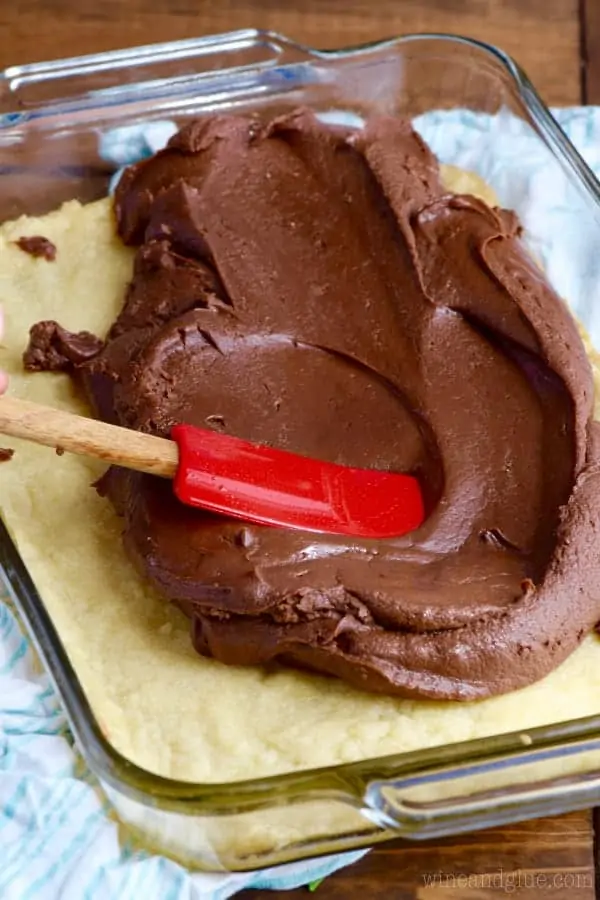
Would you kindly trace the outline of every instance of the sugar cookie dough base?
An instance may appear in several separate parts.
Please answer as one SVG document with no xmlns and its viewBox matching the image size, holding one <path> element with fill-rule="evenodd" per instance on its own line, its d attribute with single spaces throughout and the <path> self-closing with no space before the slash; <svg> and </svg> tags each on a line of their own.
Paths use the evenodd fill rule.
<svg viewBox="0 0 600 900">
<path fill-rule="evenodd" d="M 358 760 L 532 727 L 600 712 L 600 642 L 592 635 L 560 668 L 538 684 L 506 696 L 470 704 L 406 701 L 361 693 L 336 680 L 291 671 L 228 667 L 200 657 L 191 649 L 186 618 L 155 595 L 136 574 L 122 551 L 119 521 L 108 502 L 99 498 L 90 485 L 104 469 L 102 464 L 7 439 L 0 442 L 16 449 L 13 460 L 0 465 L 0 510 L 65 645 L 100 722 L 117 750 L 139 765 L 160 775 L 201 782 L 230 781 Z M 74 201 L 42 219 L 23 219 L 0 227 L 0 303 L 5 308 L 7 329 L 0 364 L 10 372 L 12 394 L 54 406 L 87 413 L 66 375 L 23 373 L 21 358 L 32 322 L 54 317 L 68 328 L 104 334 L 122 304 L 125 285 L 130 276 L 133 254 L 116 239 L 108 199 L 83 207 Z M 10 243 L 22 235 L 46 235 L 59 248 L 55 263 L 33 258 Z M 482 187 L 453 170 L 446 177 L 482 194 Z"/>
</svg>

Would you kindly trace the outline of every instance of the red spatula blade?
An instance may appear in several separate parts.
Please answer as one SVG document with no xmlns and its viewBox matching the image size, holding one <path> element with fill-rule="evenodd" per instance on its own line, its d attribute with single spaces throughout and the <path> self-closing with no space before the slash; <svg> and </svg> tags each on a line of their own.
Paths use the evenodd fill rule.
<svg viewBox="0 0 600 900">
<path fill-rule="evenodd" d="M 307 531 L 373 538 L 400 536 L 419 527 L 424 519 L 423 499 L 418 481 L 411 476 L 366 469 L 353 468 L 316 460 L 191 426 L 177 425 L 170 434 L 179 446 L 179 464 L 174 483 L 175 494 L 183 503 L 251 522 Z"/>
</svg>

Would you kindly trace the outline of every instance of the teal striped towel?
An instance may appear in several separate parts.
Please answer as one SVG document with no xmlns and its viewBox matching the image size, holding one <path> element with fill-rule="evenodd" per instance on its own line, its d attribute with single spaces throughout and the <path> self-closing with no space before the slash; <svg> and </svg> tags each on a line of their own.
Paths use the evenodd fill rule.
<svg viewBox="0 0 600 900">
<path fill-rule="evenodd" d="M 120 841 L 116 823 L 99 786 L 74 747 L 61 706 L 48 676 L 40 670 L 40 665 L 6 597 L 0 599 L 0 900 L 183 900 L 222 900 L 245 888 L 287 889 L 318 880 L 361 857 L 362 851 L 305 862 L 301 862 L 254 873 L 225 875 L 191 874 L 175 862 L 142 851 Z"/>
<path fill-rule="evenodd" d="M 202 900 L 222 900 L 245 888 L 288 889 L 317 880 L 361 857 L 360 852 L 297 863 L 254 873 L 230 875 L 191 874 L 171 860 L 143 852 L 121 841 L 107 801 L 73 745 L 62 709 L 47 675 L 43 673 L 6 597 L 0 601 L 0 900 Z M 565 187 L 557 193 L 557 185 L 565 185 L 527 130 L 516 121 L 499 122 L 498 117 L 482 116 L 464 110 L 426 114 L 416 124 L 442 160 L 476 170 L 494 186 L 503 205 L 513 207 L 538 236 L 536 248 L 564 296 L 568 296 L 593 331 L 600 331 L 599 274 L 596 270 L 600 254 L 591 251 L 590 241 L 596 242 L 596 233 L 581 233 L 578 210 L 581 198 Z M 115 130 L 99 135 L 102 155 L 119 166 L 147 156 L 163 146 L 175 127 L 168 121 Z M 557 119 L 595 172 L 600 174 L 600 108 L 554 110 Z M 512 159 L 518 154 L 523 174 L 518 180 L 508 176 L 502 159 Z M 327 118 L 355 123 L 346 113 L 335 111 Z"/>
</svg>

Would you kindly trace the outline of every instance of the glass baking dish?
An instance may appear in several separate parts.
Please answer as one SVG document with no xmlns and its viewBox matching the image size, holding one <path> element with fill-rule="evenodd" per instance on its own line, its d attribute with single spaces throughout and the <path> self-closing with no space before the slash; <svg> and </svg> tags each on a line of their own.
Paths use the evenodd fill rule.
<svg viewBox="0 0 600 900">
<path fill-rule="evenodd" d="M 0 221 L 24 214 L 43 214 L 68 199 L 91 200 L 105 195 L 116 165 L 101 158 L 102 134 L 117 126 L 168 119 L 178 123 L 220 109 L 274 113 L 303 103 L 322 113 L 350 116 L 378 112 L 417 115 L 434 110 L 461 109 L 490 114 L 504 127 L 511 118 L 525 124 L 540 154 L 553 162 L 557 188 L 577 199 L 579 220 L 600 240 L 600 186 L 556 124 L 525 76 L 510 58 L 492 47 L 463 38 L 440 35 L 414 35 L 357 48 L 324 52 L 308 50 L 274 33 L 244 31 L 218 36 L 7 69 L 0 77 Z M 5 583 L 59 692 L 78 745 L 121 819 L 146 844 L 198 869 L 242 870 L 363 846 L 395 837 L 424 838 L 592 806 L 600 801 L 600 716 L 394 756 L 228 784 L 193 784 L 158 777 L 121 756 L 105 738 L 38 591 L 4 525 L 0 521 L 0 559 Z M 514 158 L 514 172 L 517 179 L 520 159 Z"/>
</svg>

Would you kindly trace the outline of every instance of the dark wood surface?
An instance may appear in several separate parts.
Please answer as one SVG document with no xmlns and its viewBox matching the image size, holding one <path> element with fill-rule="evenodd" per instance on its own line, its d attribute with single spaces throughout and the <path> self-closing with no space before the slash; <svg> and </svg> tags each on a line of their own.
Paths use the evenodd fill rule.
<svg viewBox="0 0 600 900">
<path fill-rule="evenodd" d="M 449 839 L 420 843 L 396 841 L 380 846 L 357 863 L 326 879 L 314 893 L 315 900 L 432 900 L 483 900 L 513 896 L 519 900 L 591 900 L 596 897 L 591 813 L 585 812 L 519 824 Z M 239 895 L 240 900 L 308 900 L 311 895 L 305 887 L 292 891 L 271 892 L 247 891 Z"/>
<path fill-rule="evenodd" d="M 0 66 L 16 63 L 200 35 L 247 27 L 275 29 L 305 44 L 322 48 L 349 45 L 413 31 L 436 31 L 461 33 L 500 45 L 519 60 L 546 98 L 557 105 L 579 103 L 581 95 L 579 0 L 0 0 Z M 586 0 L 592 19 L 598 7 L 598 0 Z"/>
<path fill-rule="evenodd" d="M 253 0 L 0 0 L 0 68 L 9 65 L 248 27 L 272 28 L 310 46 L 337 47 L 415 31 L 446 31 L 473 36 L 501 46 L 521 63 L 546 101 L 552 104 L 600 103 L 600 0 Z M 319 900 L 363 898 L 367 900 L 478 900 L 506 895 L 531 900 L 591 900 L 596 897 L 594 819 L 600 825 L 600 817 L 587 811 L 444 840 L 414 844 L 396 841 L 379 847 L 358 863 L 324 881 L 315 892 Z M 283 893 L 245 892 L 246 900 L 308 898 L 307 889 Z"/>
<path fill-rule="evenodd" d="M 580 12 L 582 75 L 582 102 L 592 104 L 600 104 L 600 0 L 581 0 L 580 7 Z"/>
</svg>

